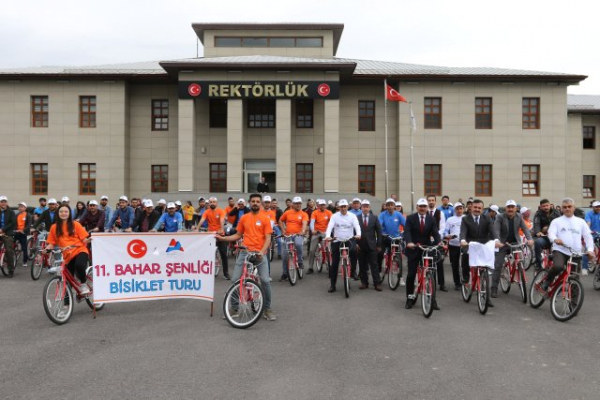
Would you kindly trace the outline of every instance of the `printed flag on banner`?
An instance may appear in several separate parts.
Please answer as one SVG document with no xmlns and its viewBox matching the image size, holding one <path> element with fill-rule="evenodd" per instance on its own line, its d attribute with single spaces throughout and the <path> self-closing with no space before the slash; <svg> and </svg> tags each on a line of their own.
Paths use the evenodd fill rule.
<svg viewBox="0 0 600 400">
<path fill-rule="evenodd" d="M 213 234 L 183 233 L 163 233 L 105 234 L 93 234 L 92 251 L 94 264 L 93 279 L 94 302 L 99 303 L 135 301 L 180 298 L 190 298 L 213 301 L 214 295 L 214 271 L 216 240 Z"/>
<path fill-rule="evenodd" d="M 407 103 L 407 99 L 401 95 L 398 91 L 393 88 L 388 84 L 387 86 L 386 84 L 386 96 L 387 100 L 394 101 L 403 102 Z"/>
</svg>

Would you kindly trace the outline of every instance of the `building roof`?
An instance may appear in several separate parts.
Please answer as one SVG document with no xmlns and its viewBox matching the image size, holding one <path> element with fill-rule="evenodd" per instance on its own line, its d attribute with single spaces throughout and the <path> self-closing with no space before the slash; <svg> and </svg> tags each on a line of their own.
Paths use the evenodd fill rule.
<svg viewBox="0 0 600 400">
<path fill-rule="evenodd" d="M 25 76 L 113 76 L 166 75 L 165 71 L 160 65 L 158 61 L 151 61 L 147 62 L 142 62 L 113 64 L 86 66 L 47 66 L 18 68 L 0 69 L 0 76 L 8 76 L 12 77 Z"/>
<path fill-rule="evenodd" d="M 600 95 L 568 95 L 567 104 L 567 108 L 569 112 L 592 113 L 596 113 L 600 112 Z"/>
</svg>

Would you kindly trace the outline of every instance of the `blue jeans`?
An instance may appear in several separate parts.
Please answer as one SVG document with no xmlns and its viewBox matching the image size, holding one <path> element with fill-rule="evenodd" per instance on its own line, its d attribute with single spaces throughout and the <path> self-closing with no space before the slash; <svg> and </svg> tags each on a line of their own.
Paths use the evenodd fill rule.
<svg viewBox="0 0 600 400">
<path fill-rule="evenodd" d="M 262 259 L 261 263 L 257 265 L 258 272 L 260 279 L 265 298 L 265 310 L 270 309 L 271 305 L 271 286 L 268 271 L 267 256 L 265 255 Z M 232 276 L 232 282 L 239 280 L 242 274 L 243 263 L 245 259 L 247 254 L 248 254 L 246 250 L 242 250 L 237 258 Z"/>
<path fill-rule="evenodd" d="M 303 265 L 303 243 L 304 237 L 299 235 L 295 235 L 294 241 L 296 248 L 297 257 L 298 265 L 301 266 Z M 289 254 L 287 244 L 284 247 L 283 257 L 282 275 L 288 275 L 288 256 Z"/>
<path fill-rule="evenodd" d="M 276 240 L 277 246 L 277 253 L 280 257 L 282 253 L 281 245 L 282 247 L 282 240 L 281 238 L 277 238 Z M 281 236 L 281 230 L 279 226 L 277 225 L 276 224 L 273 228 L 274 232 L 276 235 L 277 236 Z"/>
</svg>

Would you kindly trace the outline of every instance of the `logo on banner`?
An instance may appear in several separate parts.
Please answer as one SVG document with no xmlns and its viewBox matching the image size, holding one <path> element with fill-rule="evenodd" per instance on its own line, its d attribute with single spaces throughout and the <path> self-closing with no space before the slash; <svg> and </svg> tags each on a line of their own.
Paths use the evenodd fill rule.
<svg viewBox="0 0 600 400">
<path fill-rule="evenodd" d="M 127 246 L 127 251 L 129 255 L 133 258 L 137 259 L 141 258 L 145 256 L 147 252 L 147 246 L 145 242 L 141 240 L 137 239 L 136 240 L 132 240 Z"/>
<path fill-rule="evenodd" d="M 201 93 L 201 87 L 200 85 L 196 83 L 191 83 L 188 88 L 188 92 L 191 96 L 196 97 L 200 95 Z"/>
<path fill-rule="evenodd" d="M 184 253 L 184 249 L 181 245 L 180 242 L 175 240 L 176 239 L 171 239 L 171 241 L 166 251 L 167 254 L 179 254 Z"/>
<path fill-rule="evenodd" d="M 323 97 L 325 97 L 329 95 L 331 90 L 329 85 L 324 83 L 319 85 L 317 90 L 319 95 Z"/>
</svg>

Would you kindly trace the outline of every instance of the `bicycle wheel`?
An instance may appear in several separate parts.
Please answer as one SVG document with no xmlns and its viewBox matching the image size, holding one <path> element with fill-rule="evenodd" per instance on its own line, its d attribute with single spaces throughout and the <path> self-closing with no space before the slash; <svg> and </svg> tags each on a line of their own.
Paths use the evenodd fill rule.
<svg viewBox="0 0 600 400">
<path fill-rule="evenodd" d="M 504 264 L 501 269 L 500 281 L 500 285 L 503 292 L 505 293 L 509 293 L 511 288 L 511 276 L 510 269 L 508 265 L 509 264 Z"/>
<path fill-rule="evenodd" d="M 269 262 L 271 262 L 273 261 L 274 253 L 275 253 L 276 239 L 273 237 L 272 236 L 271 242 L 269 248 L 268 258 L 269 256 Z"/>
<path fill-rule="evenodd" d="M 222 264 L 222 259 L 219 250 L 217 249 L 215 253 L 215 261 L 214 276 L 217 277 L 220 271 Z"/>
<path fill-rule="evenodd" d="M 538 308 L 544 303 L 545 299 L 544 294 L 540 286 L 543 281 L 545 280 L 548 272 L 546 269 L 542 269 L 535 275 L 531 283 L 529 291 L 530 304 L 532 308 Z"/>
<path fill-rule="evenodd" d="M 525 274 L 524 266 L 522 261 L 520 261 L 517 265 L 519 276 L 519 282 L 518 282 L 521 298 L 522 300 L 526 305 L 527 301 L 527 292 Z"/>
<path fill-rule="evenodd" d="M 344 289 L 346 298 L 349 298 L 350 290 L 350 275 L 348 272 L 348 261 L 346 258 L 342 259 L 342 266 L 341 264 L 342 271 L 342 275 L 344 283 Z"/>
<path fill-rule="evenodd" d="M 223 304 L 223 312 L 226 319 L 232 327 L 240 329 L 245 329 L 250 327 L 256 323 L 262 316 L 264 309 L 264 297 L 262 288 L 257 282 L 251 279 L 246 279 L 242 287 L 239 280 L 233 283 L 226 293 Z M 240 288 L 242 288 L 242 292 L 240 294 Z"/>
<path fill-rule="evenodd" d="M 290 285 L 294 286 L 296 284 L 297 280 L 297 270 L 295 265 L 293 261 L 293 257 L 288 252 L 288 261 L 287 265 L 288 269 L 288 275 L 289 279 L 288 280 L 290 284 Z"/>
<path fill-rule="evenodd" d="M 43 296 L 43 305 L 47 316 L 54 324 L 61 325 L 67 323 L 72 315 L 74 301 L 70 285 L 63 280 L 59 275 L 51 279 L 45 284 Z"/>
<path fill-rule="evenodd" d="M 566 283 L 556 290 L 552 297 L 551 308 L 552 314 L 556 320 L 563 322 L 570 320 L 572 318 L 578 313 L 582 306 L 584 298 L 584 294 L 583 287 L 577 279 L 568 278 Z"/>
<path fill-rule="evenodd" d="M 87 304 L 92 310 L 94 309 L 93 292 L 93 268 L 92 266 L 88 266 L 86 270 L 86 284 L 90 290 L 90 294 L 85 298 L 85 300 Z M 105 305 L 105 303 L 96 303 L 95 308 L 96 311 L 99 311 L 103 309 Z"/>
<path fill-rule="evenodd" d="M 479 278 L 478 299 L 478 306 L 479 310 L 482 315 L 486 314 L 488 309 L 489 293 L 489 274 L 487 268 L 484 268 Z"/>
<path fill-rule="evenodd" d="M 323 255 L 321 245 L 319 244 L 316 250 L 315 259 L 316 266 L 317 272 L 321 273 L 323 268 Z"/>
<path fill-rule="evenodd" d="M 594 275 L 593 282 L 593 286 L 595 290 L 600 290 L 600 269 L 598 269 Z"/>
<path fill-rule="evenodd" d="M 22 249 L 20 243 L 21 242 L 16 242 L 14 252 L 15 270 L 16 268 L 16 267 L 19 263 L 20 258 L 21 260 L 22 254 Z"/>
<path fill-rule="evenodd" d="M 433 310 L 433 304 L 435 297 L 435 283 L 432 272 L 427 272 L 424 278 L 423 287 L 423 292 L 421 297 L 422 309 L 423 314 L 425 318 L 429 318 L 432 314 Z"/>
<path fill-rule="evenodd" d="M 461 292 L 463 300 L 468 303 L 470 301 L 472 294 L 472 286 L 470 280 L 466 283 L 461 284 Z M 459 269 L 459 274 L 461 278 L 463 277 L 462 266 Z"/>
<path fill-rule="evenodd" d="M 41 251 L 37 251 L 39 252 L 36 252 L 32 262 L 30 271 L 31 277 L 34 280 L 38 280 L 40 277 L 43 270 L 43 264 L 44 260 Z"/>
<path fill-rule="evenodd" d="M 525 271 L 528 271 L 533 263 L 533 253 L 532 249 L 528 246 L 523 246 L 523 263 Z"/>
<path fill-rule="evenodd" d="M 304 269 L 302 265 L 302 268 L 298 265 L 297 269 L 298 273 L 299 280 L 300 279 L 302 279 L 304 274 Z"/>
<path fill-rule="evenodd" d="M 4 276 L 8 276 L 9 275 L 7 262 L 6 261 L 6 252 L 2 252 L 1 256 L 0 257 L 0 270 Z"/>
<path fill-rule="evenodd" d="M 31 255 L 35 253 L 36 244 L 34 240 L 33 236 L 29 236 L 27 240 L 27 253 L 30 258 L 31 256 Z"/>
<path fill-rule="evenodd" d="M 401 268 L 401 260 L 399 263 L 399 257 L 395 256 L 392 261 L 391 267 L 388 273 L 388 285 L 391 290 L 395 290 L 399 287 L 401 273 L 402 269 Z"/>
</svg>

